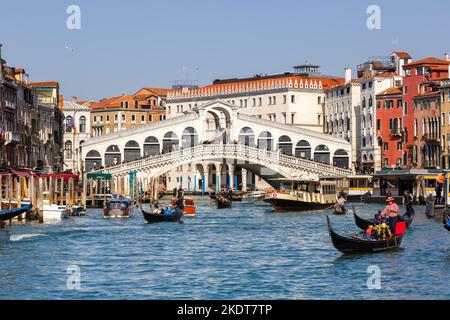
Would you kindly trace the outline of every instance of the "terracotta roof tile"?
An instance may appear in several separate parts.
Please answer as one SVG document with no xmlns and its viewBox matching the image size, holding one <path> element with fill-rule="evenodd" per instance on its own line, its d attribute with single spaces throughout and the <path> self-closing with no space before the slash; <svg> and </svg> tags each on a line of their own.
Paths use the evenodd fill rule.
<svg viewBox="0 0 450 320">
<path fill-rule="evenodd" d="M 378 96 L 395 95 L 402 94 L 402 87 L 391 87 L 384 91 L 376 95 Z"/>
<path fill-rule="evenodd" d="M 403 68 L 406 68 L 420 65 L 427 64 L 432 64 L 449 65 L 450 63 L 450 61 L 442 59 L 440 59 L 432 57 L 428 57 L 428 58 L 423 59 L 404 65 Z"/>
<path fill-rule="evenodd" d="M 412 59 L 412 57 L 406 52 L 401 51 L 392 52 L 395 54 L 401 59 Z"/>
<path fill-rule="evenodd" d="M 33 82 L 29 83 L 29 86 L 33 88 L 44 87 L 50 87 L 59 88 L 59 83 L 55 81 L 49 81 L 45 82 Z"/>
</svg>

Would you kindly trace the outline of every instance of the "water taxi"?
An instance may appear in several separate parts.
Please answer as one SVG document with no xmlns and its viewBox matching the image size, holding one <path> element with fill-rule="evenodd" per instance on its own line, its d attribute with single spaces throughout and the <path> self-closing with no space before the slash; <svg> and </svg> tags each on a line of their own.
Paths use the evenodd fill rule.
<svg viewBox="0 0 450 320">
<path fill-rule="evenodd" d="M 184 200 L 184 211 L 183 211 L 185 216 L 195 216 L 196 214 L 196 209 L 195 204 L 193 198 L 185 197 Z"/>
<path fill-rule="evenodd" d="M 277 211 L 287 210 L 292 211 L 310 211 L 323 210 L 332 207 L 336 201 L 336 181 L 328 181 L 286 180 L 277 180 L 280 182 L 280 186 L 279 190 L 269 193 L 265 195 L 264 202 L 271 204 L 275 209 Z"/>
<path fill-rule="evenodd" d="M 119 199 L 113 199 L 107 202 L 107 204 L 105 208 L 103 208 L 103 217 L 106 218 L 129 218 L 131 209 L 132 201 L 129 199 L 125 198 L 121 198 Z"/>
</svg>

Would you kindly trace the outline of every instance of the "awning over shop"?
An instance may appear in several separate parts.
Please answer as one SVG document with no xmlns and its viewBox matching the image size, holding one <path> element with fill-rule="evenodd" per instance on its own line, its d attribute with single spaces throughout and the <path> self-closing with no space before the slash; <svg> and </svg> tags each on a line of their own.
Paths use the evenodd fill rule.
<svg viewBox="0 0 450 320">
<path fill-rule="evenodd" d="M 87 176 L 88 179 L 98 180 L 102 179 L 106 180 L 110 180 L 111 178 L 111 174 L 107 173 L 98 173 L 94 172 L 92 173 L 88 173 Z"/>
</svg>

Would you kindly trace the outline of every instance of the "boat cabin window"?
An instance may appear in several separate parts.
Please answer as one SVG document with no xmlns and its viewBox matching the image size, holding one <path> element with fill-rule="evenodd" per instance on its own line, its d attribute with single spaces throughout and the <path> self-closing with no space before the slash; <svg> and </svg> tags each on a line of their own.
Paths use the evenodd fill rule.
<svg viewBox="0 0 450 320">
<path fill-rule="evenodd" d="M 350 187 L 353 188 L 363 188 L 372 187 L 373 185 L 373 183 L 368 180 L 370 179 L 364 178 L 357 179 L 353 178 L 355 179 L 350 179 Z"/>
<path fill-rule="evenodd" d="M 350 183 L 350 181 L 348 180 L 336 180 L 336 187 L 341 188 L 348 188 Z"/>
<path fill-rule="evenodd" d="M 280 189 L 289 190 L 294 190 L 294 183 L 292 182 L 281 182 L 280 187 Z"/>
<path fill-rule="evenodd" d="M 336 193 L 336 185 L 332 184 L 324 184 L 326 185 L 322 185 L 322 194 L 325 195 L 335 195 Z"/>
</svg>

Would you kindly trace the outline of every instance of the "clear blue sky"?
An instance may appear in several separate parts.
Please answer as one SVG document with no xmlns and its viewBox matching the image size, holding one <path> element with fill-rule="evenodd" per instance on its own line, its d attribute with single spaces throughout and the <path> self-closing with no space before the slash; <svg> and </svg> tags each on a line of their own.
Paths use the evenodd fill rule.
<svg viewBox="0 0 450 320">
<path fill-rule="evenodd" d="M 442 57 L 450 48 L 448 19 L 450 12 L 450 2 L 446 0 L 416 1 L 348 0 L 344 1 L 260 0 L 171 0 L 157 1 L 43 0 L 38 1 L 6 1 L 1 4 L 0 42 L 4 44 L 2 55 L 10 65 L 25 67 L 32 81 L 55 80 L 60 82 L 62 93 L 67 97 L 75 96 L 88 100 L 134 92 L 142 87 L 170 87 L 173 80 L 188 78 L 198 80 L 200 84 L 207 84 L 218 78 L 249 76 L 259 73 L 273 73 L 291 71 L 291 66 L 307 62 L 320 64 L 324 73 L 343 76 L 343 67 L 354 68 L 370 56 L 390 54 L 394 49 L 407 51 L 416 59 L 431 56 Z M 372 4 L 380 5 L 382 30 L 369 31 L 366 26 L 366 8 Z M 81 30 L 66 29 L 67 8 L 71 3 L 81 7 Z"/>
</svg>

